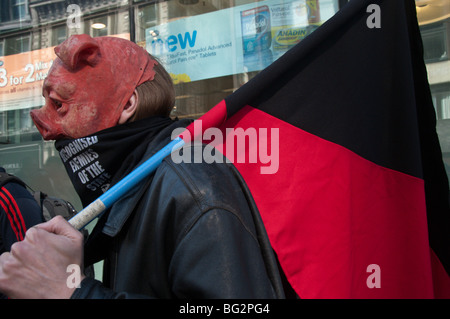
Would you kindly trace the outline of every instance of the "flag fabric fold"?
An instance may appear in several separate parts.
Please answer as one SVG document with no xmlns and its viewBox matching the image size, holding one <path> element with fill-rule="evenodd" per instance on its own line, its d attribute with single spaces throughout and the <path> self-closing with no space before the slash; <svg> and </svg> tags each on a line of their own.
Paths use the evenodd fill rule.
<svg viewBox="0 0 450 319">
<path fill-rule="evenodd" d="M 248 185 L 263 220 L 274 251 L 289 282 L 300 298 L 450 298 L 450 226 L 449 189 L 435 127 L 436 120 L 423 59 L 421 41 L 413 0 L 352 0 L 317 30 L 202 117 L 202 136 L 204 143 L 211 143 L 232 161 Z M 378 6 L 381 25 L 375 28 L 368 22 L 373 12 L 367 9 L 374 4 Z M 211 127 L 219 127 L 224 137 L 213 142 L 203 135 Z M 245 140 L 237 141 L 236 129 L 244 133 Z M 257 136 L 257 142 L 251 140 L 252 134 Z M 192 125 L 188 131 L 194 134 Z"/>
</svg>

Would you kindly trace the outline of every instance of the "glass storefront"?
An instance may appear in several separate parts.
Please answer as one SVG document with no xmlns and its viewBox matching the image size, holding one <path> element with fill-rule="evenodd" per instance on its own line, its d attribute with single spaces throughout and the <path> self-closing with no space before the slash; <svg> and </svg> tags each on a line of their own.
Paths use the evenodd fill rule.
<svg viewBox="0 0 450 319">
<path fill-rule="evenodd" d="M 41 91 L 42 84 L 55 57 L 53 48 L 73 34 L 85 33 L 94 37 L 107 35 L 127 38 L 137 43 L 159 59 L 167 68 L 173 79 L 176 90 L 176 104 L 172 115 L 181 118 L 186 117 L 197 118 L 203 114 L 308 35 L 338 11 L 348 1 L 344 0 L 266 0 L 262 1 L 246 0 L 174 0 L 164 1 L 130 0 L 2 0 L 0 6 L 0 166 L 24 179 L 31 187 L 71 200 L 78 210 L 81 205 L 68 179 L 52 142 L 44 142 L 28 115 L 31 109 L 41 107 L 44 102 Z M 450 64 L 449 55 L 450 39 L 450 0 L 417 0 L 416 4 L 425 50 L 425 56 L 438 124 L 438 130 L 445 161 L 450 165 Z"/>
<path fill-rule="evenodd" d="M 1 2 L 0 27 L 0 166 L 26 180 L 31 187 L 68 199 L 79 209 L 81 205 L 61 164 L 52 142 L 44 142 L 28 115 L 31 109 L 41 107 L 44 102 L 41 92 L 42 84 L 55 57 L 53 48 L 73 34 L 88 34 L 92 36 L 118 36 L 134 41 L 160 60 L 167 68 L 173 79 L 176 91 L 176 103 L 172 116 L 180 118 L 186 117 L 198 118 L 309 34 L 338 11 L 346 1 L 330 0 L 267 0 L 263 1 L 241 0 L 212 0 L 208 1 L 190 0 L 153 1 L 137 0 L 82 0 L 74 1 L 7 0 Z"/>
<path fill-rule="evenodd" d="M 450 59 L 449 55 L 450 43 L 450 0 L 436 0 L 430 1 L 420 0 L 416 0 L 416 4 L 417 14 L 421 31 L 424 48 L 424 58 L 426 63 L 431 91 L 437 119 L 437 129 L 443 154 L 444 163 L 446 167 L 448 176 L 450 176 Z"/>
</svg>

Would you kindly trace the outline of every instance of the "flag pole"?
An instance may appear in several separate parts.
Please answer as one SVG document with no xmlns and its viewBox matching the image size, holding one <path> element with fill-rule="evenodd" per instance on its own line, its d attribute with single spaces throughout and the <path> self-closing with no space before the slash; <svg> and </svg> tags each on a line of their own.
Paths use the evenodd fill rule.
<svg viewBox="0 0 450 319">
<path fill-rule="evenodd" d="M 102 195 L 70 219 L 69 222 L 74 228 L 81 230 L 93 220 L 98 217 L 115 202 L 129 191 L 140 182 L 154 172 L 161 163 L 164 158 L 182 147 L 185 143 L 181 137 L 177 137 L 151 157 L 126 176 Z"/>
<path fill-rule="evenodd" d="M 75 228 L 81 230 L 93 220 L 101 215 L 103 211 L 110 207 L 119 199 L 145 178 L 149 176 L 161 163 L 164 158 L 182 147 L 186 144 L 201 137 L 204 130 L 210 127 L 218 127 L 224 122 L 227 117 L 227 109 L 224 99 L 201 117 L 190 124 L 186 128 L 180 135 L 143 163 L 94 201 L 69 220 L 69 223 Z M 195 123 L 203 122 L 205 125 L 198 125 L 202 128 L 197 132 Z"/>
</svg>

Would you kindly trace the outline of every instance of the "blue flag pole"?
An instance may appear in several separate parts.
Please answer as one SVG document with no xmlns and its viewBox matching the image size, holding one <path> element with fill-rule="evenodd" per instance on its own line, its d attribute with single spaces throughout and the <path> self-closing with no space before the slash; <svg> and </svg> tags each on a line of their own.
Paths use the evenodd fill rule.
<svg viewBox="0 0 450 319">
<path fill-rule="evenodd" d="M 106 209 L 111 207 L 115 202 L 129 191 L 140 182 L 154 172 L 161 163 L 164 158 L 182 147 L 185 143 L 182 138 L 177 137 L 155 154 L 126 176 L 102 195 L 69 220 L 69 223 L 76 229 L 81 230 L 93 220 L 101 215 Z"/>
</svg>

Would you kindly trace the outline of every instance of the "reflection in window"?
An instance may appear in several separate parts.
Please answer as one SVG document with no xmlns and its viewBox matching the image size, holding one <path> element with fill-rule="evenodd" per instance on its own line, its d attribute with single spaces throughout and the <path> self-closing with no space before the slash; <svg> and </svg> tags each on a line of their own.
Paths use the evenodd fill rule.
<svg viewBox="0 0 450 319">
<path fill-rule="evenodd" d="M 63 26 L 58 26 L 53 28 L 52 31 L 52 45 L 55 46 L 61 44 L 67 37 L 67 30 L 66 25 L 61 25 Z"/>
<path fill-rule="evenodd" d="M 5 121 L 6 113 L 4 112 L 0 112 L 0 144 L 5 143 L 6 143 L 6 119 Z"/>
<path fill-rule="evenodd" d="M 185 2 L 181 6 L 179 1 L 167 1 L 136 6 L 135 17 L 136 28 L 135 41 L 160 60 L 171 75 L 175 84 L 176 96 L 176 105 L 172 115 L 180 118 L 185 117 L 197 118 L 203 114 L 254 76 L 315 30 L 325 21 L 335 14 L 339 6 L 339 0 L 271 0 L 265 1 L 239 0 L 237 1 L 203 1 Z M 196 61 L 198 67 L 192 67 L 193 63 L 185 61 Z M 222 59 L 213 58 L 222 53 Z M 199 37 L 200 31 L 204 37 Z"/>
<path fill-rule="evenodd" d="M 20 20 L 24 19 L 27 13 L 27 1 L 25 0 L 14 0 L 13 3 L 12 9 L 13 17 L 14 20 Z"/>
<path fill-rule="evenodd" d="M 34 125 L 30 116 L 30 108 L 25 108 L 27 109 L 21 109 L 20 112 L 20 132 L 22 133 L 29 132 L 34 129 Z"/>
<path fill-rule="evenodd" d="M 11 55 L 30 51 L 30 36 L 26 35 L 25 36 L 21 36 L 6 38 L 5 41 L 4 50 L 5 55 Z"/>
<path fill-rule="evenodd" d="M 435 62 L 449 59 L 448 58 L 448 39 L 447 35 L 446 24 L 442 23 L 432 25 L 423 27 L 421 31 L 424 49 L 424 58 L 426 62 Z"/>
<path fill-rule="evenodd" d="M 21 21 L 25 19 L 29 18 L 28 13 L 28 0 L 2 0 L 0 3 L 0 22 L 4 22 Z"/>
<path fill-rule="evenodd" d="M 442 118 L 445 119 L 450 119 L 450 92 L 446 92 L 446 93 L 441 94 L 439 101 L 441 105 Z"/>
<path fill-rule="evenodd" d="M 443 85 L 437 86 L 437 90 L 432 88 L 432 92 L 433 102 L 436 112 L 437 119 L 440 120 L 450 119 L 450 84 L 446 84 L 448 85 Z"/>
<path fill-rule="evenodd" d="M 110 35 L 117 34 L 117 22 L 116 24 L 117 15 L 112 15 L 108 16 L 103 16 L 90 19 L 86 21 L 85 26 L 86 33 L 90 34 L 93 37 L 97 37 Z"/>
</svg>

